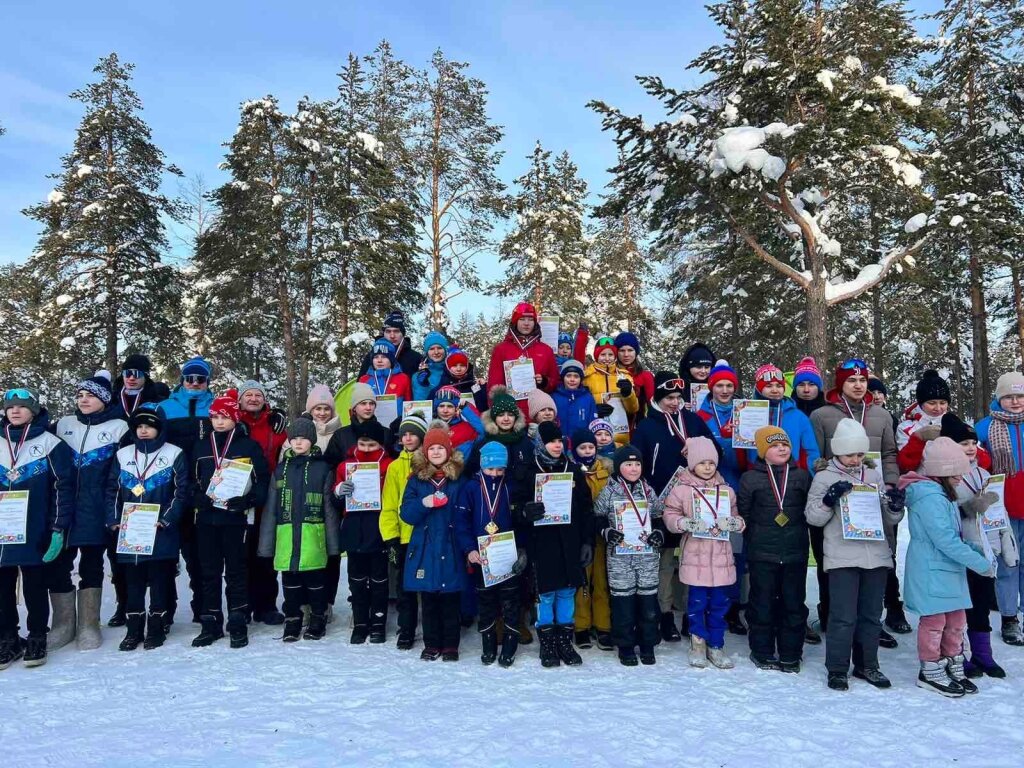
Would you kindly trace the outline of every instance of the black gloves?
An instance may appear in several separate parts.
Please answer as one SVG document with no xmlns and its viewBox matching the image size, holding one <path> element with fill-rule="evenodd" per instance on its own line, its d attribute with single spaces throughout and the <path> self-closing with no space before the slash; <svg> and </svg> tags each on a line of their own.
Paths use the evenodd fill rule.
<svg viewBox="0 0 1024 768">
<path fill-rule="evenodd" d="M 895 488 L 886 491 L 886 495 L 890 511 L 894 513 L 899 513 L 904 509 L 905 501 L 905 491 L 900 489 Z"/>
<path fill-rule="evenodd" d="M 534 522 L 543 518 L 545 513 L 544 503 L 540 502 L 527 502 L 524 506 L 523 513 L 526 520 L 530 522 Z"/>
<path fill-rule="evenodd" d="M 389 563 L 395 566 L 399 565 L 400 543 L 400 538 L 392 538 L 385 541 L 384 544 L 388 557 Z"/>
<path fill-rule="evenodd" d="M 615 411 L 612 406 L 605 403 L 601 403 L 596 405 L 596 413 L 599 418 L 606 419 Z"/>
<path fill-rule="evenodd" d="M 518 555 L 517 559 L 512 568 L 512 574 L 517 576 L 524 572 L 527 566 L 528 559 L 525 551 L 521 551 Z"/>
<path fill-rule="evenodd" d="M 593 560 L 593 548 L 590 544 L 586 544 L 581 545 L 580 554 L 580 564 L 582 568 L 586 568 L 592 564 Z"/>
<path fill-rule="evenodd" d="M 623 379 L 618 382 L 618 389 L 623 398 L 628 398 L 632 394 L 633 390 L 633 385 L 629 380 Z"/>
<path fill-rule="evenodd" d="M 285 431 L 287 420 L 287 416 L 284 411 L 275 408 L 271 410 L 268 418 L 268 422 L 274 434 L 280 434 Z"/>
<path fill-rule="evenodd" d="M 246 495 L 247 496 L 235 497 L 227 500 L 225 505 L 227 510 L 231 512 L 238 512 L 243 513 L 253 506 L 250 496 Z"/>
<path fill-rule="evenodd" d="M 853 484 L 847 481 L 837 481 L 831 485 L 822 499 L 823 506 L 828 507 L 834 507 L 841 497 L 853 489 Z"/>
<path fill-rule="evenodd" d="M 607 527 L 602 534 L 609 547 L 613 547 L 619 545 L 625 538 L 623 533 L 615 528 L 611 527 Z"/>
<path fill-rule="evenodd" d="M 653 530 L 647 537 L 646 543 L 657 551 L 659 551 L 664 547 L 665 539 L 663 532 L 659 530 Z"/>
</svg>

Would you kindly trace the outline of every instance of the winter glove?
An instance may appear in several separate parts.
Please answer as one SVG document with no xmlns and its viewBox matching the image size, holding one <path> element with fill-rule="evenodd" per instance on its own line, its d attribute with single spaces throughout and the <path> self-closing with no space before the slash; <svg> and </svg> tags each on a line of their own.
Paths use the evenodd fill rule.
<svg viewBox="0 0 1024 768">
<path fill-rule="evenodd" d="M 728 516 L 718 520 L 718 525 L 721 530 L 739 532 L 745 528 L 743 518 L 734 516 Z"/>
<path fill-rule="evenodd" d="M 225 503 L 226 510 L 232 512 L 245 513 L 253 506 L 250 495 L 231 498 L 227 500 Z"/>
<path fill-rule="evenodd" d="M 936 425 L 922 427 L 914 431 L 913 435 L 918 437 L 923 442 L 929 442 L 939 437 L 941 433 L 941 425 Z"/>
<path fill-rule="evenodd" d="M 647 536 L 646 543 L 658 552 L 662 549 L 665 543 L 665 538 L 663 532 L 659 530 L 654 530 Z"/>
<path fill-rule="evenodd" d="M 905 502 L 905 491 L 900 489 L 893 488 L 888 490 L 887 490 L 885 494 L 888 502 L 889 510 L 894 513 L 899 513 L 903 511 Z"/>
<path fill-rule="evenodd" d="M 395 566 L 399 566 L 400 543 L 400 539 L 396 537 L 386 540 L 384 544 L 388 557 L 389 563 Z"/>
<path fill-rule="evenodd" d="M 336 497 L 341 498 L 345 498 L 351 496 L 354 492 L 354 483 L 349 480 L 345 480 L 338 483 L 335 487 L 334 492 Z"/>
<path fill-rule="evenodd" d="M 614 413 L 614 408 L 612 406 L 605 403 L 601 403 L 596 405 L 596 413 L 599 418 L 606 419 Z"/>
<path fill-rule="evenodd" d="M 50 544 L 42 559 L 44 563 L 49 563 L 56 559 L 62 550 L 64 545 L 64 534 L 60 531 L 53 531 Z"/>
<path fill-rule="evenodd" d="M 623 542 L 625 537 L 623 533 L 615 528 L 609 527 L 604 530 L 602 535 L 603 535 L 608 546 L 611 547 L 617 546 Z"/>
<path fill-rule="evenodd" d="M 593 547 L 589 544 L 582 544 L 580 551 L 580 566 L 585 569 L 591 565 L 593 561 Z"/>
<path fill-rule="evenodd" d="M 528 559 L 525 551 L 519 553 L 516 561 L 512 567 L 512 575 L 517 576 L 524 572 L 527 566 Z"/>
<path fill-rule="evenodd" d="M 447 495 L 441 492 L 436 492 L 436 493 L 425 496 L 422 501 L 424 507 L 432 509 L 446 506 L 448 502 L 448 499 Z"/>
<path fill-rule="evenodd" d="M 829 487 L 822 499 L 822 505 L 830 508 L 835 506 L 843 495 L 852 490 L 853 484 L 847 481 L 840 481 L 834 483 Z"/>
<path fill-rule="evenodd" d="M 999 500 L 998 494 L 990 491 L 986 491 L 961 504 L 961 507 L 970 517 L 975 518 L 981 515 L 993 504 Z"/>
<path fill-rule="evenodd" d="M 279 434 L 284 433 L 287 421 L 287 417 L 285 413 L 278 409 L 272 409 L 268 418 L 268 422 L 274 434 Z"/>
<path fill-rule="evenodd" d="M 527 502 L 524 506 L 523 513 L 526 520 L 530 522 L 535 522 L 542 519 L 545 513 L 545 508 L 543 502 Z"/>
<path fill-rule="evenodd" d="M 618 381 L 618 389 L 623 398 L 627 398 L 631 395 L 633 391 L 633 385 L 629 380 L 623 379 Z"/>
<path fill-rule="evenodd" d="M 684 531 L 692 533 L 706 532 L 708 529 L 707 525 L 701 517 L 694 517 L 690 518 L 683 518 L 681 521 L 681 526 Z"/>
<path fill-rule="evenodd" d="M 425 386 L 429 384 L 429 371 L 424 369 L 420 371 L 417 375 L 417 377 L 419 384 Z"/>
</svg>

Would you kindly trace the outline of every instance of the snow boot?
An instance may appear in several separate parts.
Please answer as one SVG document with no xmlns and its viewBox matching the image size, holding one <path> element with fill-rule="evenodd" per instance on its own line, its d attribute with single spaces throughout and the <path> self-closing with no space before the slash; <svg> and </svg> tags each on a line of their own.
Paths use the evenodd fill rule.
<svg viewBox="0 0 1024 768">
<path fill-rule="evenodd" d="M 705 640 L 695 635 L 690 635 L 690 647 L 688 657 L 690 666 L 697 668 L 705 668 L 708 662 L 706 644 Z"/>
<path fill-rule="evenodd" d="M 593 646 L 591 633 L 589 630 L 575 631 L 575 646 L 581 649 L 588 649 Z"/>
<path fill-rule="evenodd" d="M 805 643 L 811 645 L 817 645 L 821 644 L 822 640 L 821 634 L 809 622 L 805 626 Z"/>
<path fill-rule="evenodd" d="M 752 651 L 749 656 L 752 663 L 759 669 L 767 671 L 781 671 L 781 665 L 778 659 L 774 657 L 761 657 Z"/>
<path fill-rule="evenodd" d="M 481 661 L 484 665 L 489 665 L 494 663 L 497 657 L 497 636 L 493 622 L 489 627 L 481 632 L 481 640 L 482 644 Z"/>
<path fill-rule="evenodd" d="M 898 643 L 896 639 L 884 629 L 881 629 L 879 633 L 879 647 L 889 649 L 893 649 L 898 647 Z"/>
<path fill-rule="evenodd" d="M 799 660 L 793 661 L 784 661 L 780 659 L 779 662 L 779 668 L 782 672 L 796 674 L 800 673 L 801 663 Z"/>
<path fill-rule="evenodd" d="M 506 668 L 510 667 L 514 663 L 519 643 L 519 635 L 517 630 L 509 627 L 505 627 L 501 647 L 501 651 L 498 660 L 499 666 Z"/>
<path fill-rule="evenodd" d="M 311 613 L 308 625 L 303 635 L 304 640 L 320 640 L 325 636 L 327 623 L 325 614 Z"/>
<path fill-rule="evenodd" d="M 367 625 L 363 624 L 356 624 L 353 628 L 350 638 L 350 644 L 362 644 L 367 641 L 369 634 L 369 629 Z"/>
<path fill-rule="evenodd" d="M 1002 616 L 1001 635 L 1003 642 L 1012 646 L 1024 646 L 1024 635 L 1022 631 L 1016 615 L 1012 616 Z"/>
<path fill-rule="evenodd" d="M 561 662 L 569 666 L 577 666 L 583 663 L 582 657 L 578 654 L 573 646 L 574 625 L 570 624 L 564 624 L 562 625 L 556 625 L 556 642 L 557 654 Z"/>
<path fill-rule="evenodd" d="M 897 634 L 910 634 L 913 630 L 907 621 L 902 602 L 898 602 L 886 611 L 885 625 L 893 632 Z"/>
<path fill-rule="evenodd" d="M 77 598 L 77 646 L 79 650 L 93 650 L 99 648 L 102 644 L 102 636 L 99 623 L 102 592 L 102 588 L 78 589 Z"/>
<path fill-rule="evenodd" d="M 560 660 L 557 648 L 557 642 L 556 633 L 557 629 L 555 625 L 546 625 L 537 627 L 537 632 L 540 645 L 540 659 L 543 667 L 555 667 L 560 665 Z"/>
<path fill-rule="evenodd" d="M 271 626 L 275 626 L 283 624 L 285 619 L 284 615 L 275 608 L 271 608 L 257 615 L 253 614 L 253 620 Z"/>
<path fill-rule="evenodd" d="M 144 642 L 144 650 L 152 650 L 160 647 L 163 645 L 168 633 L 166 623 L 166 612 L 162 612 L 156 613 L 150 612 L 147 618 L 147 625 L 146 634 Z"/>
<path fill-rule="evenodd" d="M 126 625 L 127 629 L 126 634 L 119 646 L 119 651 L 135 651 L 144 640 L 145 618 L 145 613 L 130 613 L 126 615 L 127 620 Z"/>
<path fill-rule="evenodd" d="M 997 664 L 993 657 L 990 632 L 973 632 L 969 631 L 968 636 L 972 653 L 970 662 L 965 664 L 965 672 L 968 677 L 979 677 L 983 674 L 995 678 L 1001 679 L 1006 677 L 1006 671 Z M 971 667 L 977 673 L 972 675 L 970 671 Z"/>
<path fill-rule="evenodd" d="M 46 663 L 47 655 L 47 637 L 45 634 L 41 635 L 35 635 L 30 634 L 27 639 L 26 647 L 24 653 L 24 665 L 27 667 L 35 667 L 40 666 Z"/>
<path fill-rule="evenodd" d="M 114 613 L 108 621 L 107 623 L 107 627 L 112 628 L 117 628 L 125 626 L 127 622 L 126 610 L 120 603 L 116 608 Z"/>
<path fill-rule="evenodd" d="M 639 659 L 642 665 L 656 665 L 656 659 L 653 646 L 640 646 L 639 651 Z"/>
<path fill-rule="evenodd" d="M 75 637 L 77 620 L 76 609 L 76 594 L 74 590 L 64 593 L 50 593 L 50 601 L 52 612 L 52 627 L 48 635 L 48 645 L 51 650 L 55 650 L 65 646 Z"/>
<path fill-rule="evenodd" d="M 682 637 L 675 624 L 674 615 L 670 611 L 661 613 L 660 620 L 660 631 L 662 640 L 666 642 L 680 642 Z"/>
<path fill-rule="evenodd" d="M 227 628 L 230 639 L 230 647 L 234 649 L 242 648 L 248 645 L 248 637 L 246 617 L 244 611 L 231 611 L 228 617 Z"/>
<path fill-rule="evenodd" d="M 748 631 L 741 614 L 742 607 L 739 603 L 733 602 L 727 612 L 726 617 L 728 631 L 732 634 L 743 636 L 747 635 Z"/>
<path fill-rule="evenodd" d="M 415 640 L 415 636 L 414 632 L 404 631 L 406 630 L 400 630 L 397 639 L 396 646 L 398 650 L 409 650 L 413 648 Z"/>
<path fill-rule="evenodd" d="M 958 698 L 963 696 L 965 692 L 962 686 L 950 677 L 947 671 L 946 660 L 943 659 L 937 662 L 925 661 L 920 661 L 920 670 L 917 682 L 918 687 L 928 690 L 932 690 L 944 696 L 951 698 Z"/>
<path fill-rule="evenodd" d="M 434 648 L 427 648 L 425 647 L 421 653 L 420 658 L 421 660 L 430 661 L 436 661 L 441 655 L 441 650 Z"/>
<path fill-rule="evenodd" d="M 446 649 L 442 649 L 441 654 L 441 660 L 444 662 L 455 662 L 459 661 L 459 652 L 457 648 L 448 648 Z"/>
<path fill-rule="evenodd" d="M 25 651 L 23 642 L 16 631 L 9 633 L 0 639 L 0 670 L 4 670 L 23 657 Z"/>
<path fill-rule="evenodd" d="M 618 648 L 618 655 L 620 663 L 624 666 L 631 667 L 637 666 L 639 662 L 634 648 L 622 646 Z"/>
<path fill-rule="evenodd" d="M 287 643 L 296 642 L 300 639 L 303 625 L 303 616 L 286 618 L 282 637 L 282 641 Z"/>
<path fill-rule="evenodd" d="M 829 672 L 827 678 L 827 684 L 829 689 L 840 691 L 849 691 L 848 676 L 846 673 L 838 672 Z"/>
<path fill-rule="evenodd" d="M 854 677 L 865 681 L 876 688 L 883 689 L 891 688 L 891 681 L 877 668 L 861 668 L 855 667 L 853 673 Z"/>
<path fill-rule="evenodd" d="M 201 617 L 201 624 L 202 628 L 199 635 L 192 640 L 192 647 L 206 647 L 211 645 L 218 640 L 223 638 L 224 634 L 221 615 L 219 614 L 203 614 Z"/>
<path fill-rule="evenodd" d="M 965 676 L 964 665 L 965 658 L 962 653 L 955 656 L 946 658 L 946 666 L 949 677 L 960 685 L 965 694 L 975 694 L 979 692 L 979 688 Z"/>
<path fill-rule="evenodd" d="M 707 649 L 707 657 L 713 666 L 720 669 L 731 669 L 735 667 L 734 663 L 724 650 L 724 647 L 715 648 L 709 646 Z"/>
<path fill-rule="evenodd" d="M 369 635 L 369 642 L 372 644 L 381 644 L 386 642 L 386 628 L 384 624 L 377 622 L 376 614 L 374 614 L 373 623 L 371 623 Z"/>
<path fill-rule="evenodd" d="M 612 640 L 611 633 L 607 631 L 597 631 L 596 636 L 596 644 L 599 650 L 606 651 L 610 651 L 615 650 L 615 646 Z"/>
</svg>

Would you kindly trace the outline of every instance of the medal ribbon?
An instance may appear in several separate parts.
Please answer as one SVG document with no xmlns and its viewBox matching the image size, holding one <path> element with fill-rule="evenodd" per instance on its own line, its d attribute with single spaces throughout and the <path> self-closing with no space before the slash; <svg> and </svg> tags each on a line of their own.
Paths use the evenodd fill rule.
<svg viewBox="0 0 1024 768">
<path fill-rule="evenodd" d="M 843 466 L 836 458 L 833 458 L 833 464 L 836 469 L 845 474 L 853 476 L 854 474 L 851 470 L 852 468 Z M 860 484 L 866 484 L 866 468 L 862 465 L 855 469 L 859 469 L 860 480 Z"/>
<path fill-rule="evenodd" d="M 137 447 L 134 447 L 134 456 L 136 469 L 136 473 L 138 476 L 139 484 L 144 484 L 145 479 L 156 460 L 159 454 L 159 450 L 154 454 L 152 459 L 149 459 L 144 468 L 140 472 L 139 465 Z M 148 453 L 143 456 L 148 457 Z"/>
<path fill-rule="evenodd" d="M 624 481 L 620 478 L 619 482 L 626 495 L 628 500 L 641 527 L 646 527 L 650 512 L 649 507 L 646 514 L 642 516 L 639 511 L 637 504 L 632 494 Z M 641 480 L 640 485 L 643 496 L 643 500 L 646 504 L 648 501 L 646 491 Z"/>
<path fill-rule="evenodd" d="M 389 369 L 388 374 L 383 390 L 379 392 L 374 392 L 377 397 L 387 394 L 387 392 L 391 377 L 392 377 L 393 369 Z M 375 375 L 371 376 L 370 379 L 373 384 L 376 385 L 378 381 L 375 370 Z"/>
<path fill-rule="evenodd" d="M 715 486 L 715 500 L 714 504 L 706 497 L 700 488 L 694 487 L 693 489 L 704 503 L 710 507 L 713 518 L 716 522 L 716 526 L 718 520 L 717 509 L 721 495 L 720 486 Z"/>
<path fill-rule="evenodd" d="M 964 475 L 963 480 L 964 484 L 976 495 L 981 491 L 983 485 L 980 471 L 976 466 L 969 475 Z M 968 477 L 972 478 L 976 477 L 977 487 L 969 481 Z"/>
<path fill-rule="evenodd" d="M 784 514 L 783 503 L 788 483 L 789 465 L 787 464 L 784 469 L 782 483 L 780 488 L 775 478 L 772 465 L 767 466 L 767 473 L 769 477 L 773 494 L 776 500 L 779 512 Z"/>
<path fill-rule="evenodd" d="M 500 500 L 501 492 L 504 482 L 504 476 L 500 480 L 496 492 L 495 498 L 492 503 L 484 477 L 480 476 L 481 493 L 485 501 L 490 522 L 494 523 L 497 507 Z"/>
<path fill-rule="evenodd" d="M 210 437 L 211 444 L 215 465 L 215 469 L 219 471 L 229 451 L 235 432 L 233 428 L 226 441 L 225 448 L 223 454 L 218 453 L 215 437 L 215 433 L 211 432 Z"/>
<path fill-rule="evenodd" d="M 664 413 L 670 431 L 684 446 L 688 436 L 686 433 L 685 426 L 682 422 L 682 418 L 679 416 L 679 423 L 675 422 L 670 414 Z"/>
<path fill-rule="evenodd" d="M 733 411 L 730 409 L 730 415 L 728 420 L 723 424 L 718 414 L 718 410 L 715 403 L 711 403 L 711 410 L 714 416 L 719 429 L 719 433 L 722 434 L 725 428 L 731 426 Z"/>
<path fill-rule="evenodd" d="M 142 394 L 141 391 L 134 396 L 135 398 L 134 404 L 132 408 L 129 407 L 125 398 L 125 390 L 122 389 L 119 396 L 124 412 L 129 416 L 133 415 L 134 411 L 140 403 Z"/>
<path fill-rule="evenodd" d="M 853 411 L 845 396 L 840 395 L 840 400 L 844 408 L 851 419 L 856 419 L 853 413 Z M 863 426 L 865 421 L 867 408 L 866 400 L 861 402 L 861 414 L 859 420 L 860 425 Z"/>
<path fill-rule="evenodd" d="M 24 424 L 22 434 L 18 442 L 17 448 L 15 450 L 10 438 L 10 425 L 5 426 L 5 438 L 11 461 L 10 469 L 14 470 L 21 452 L 26 441 L 29 430 L 29 424 Z"/>
</svg>

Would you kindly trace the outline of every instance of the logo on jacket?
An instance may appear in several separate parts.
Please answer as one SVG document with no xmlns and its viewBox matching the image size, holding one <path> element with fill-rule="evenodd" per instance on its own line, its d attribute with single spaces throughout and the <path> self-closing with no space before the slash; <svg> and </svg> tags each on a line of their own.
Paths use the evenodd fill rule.
<svg viewBox="0 0 1024 768">
<path fill-rule="evenodd" d="M 33 445 L 30 449 L 30 456 L 37 458 L 44 456 L 43 448 L 37 445 Z"/>
<path fill-rule="evenodd" d="M 101 431 L 99 434 L 99 441 L 103 443 L 107 443 L 111 441 L 112 437 L 111 433 L 107 431 Z"/>
<path fill-rule="evenodd" d="M 156 466 L 160 468 L 164 468 L 168 466 L 169 463 L 167 458 L 163 456 L 159 456 L 156 461 Z"/>
</svg>

